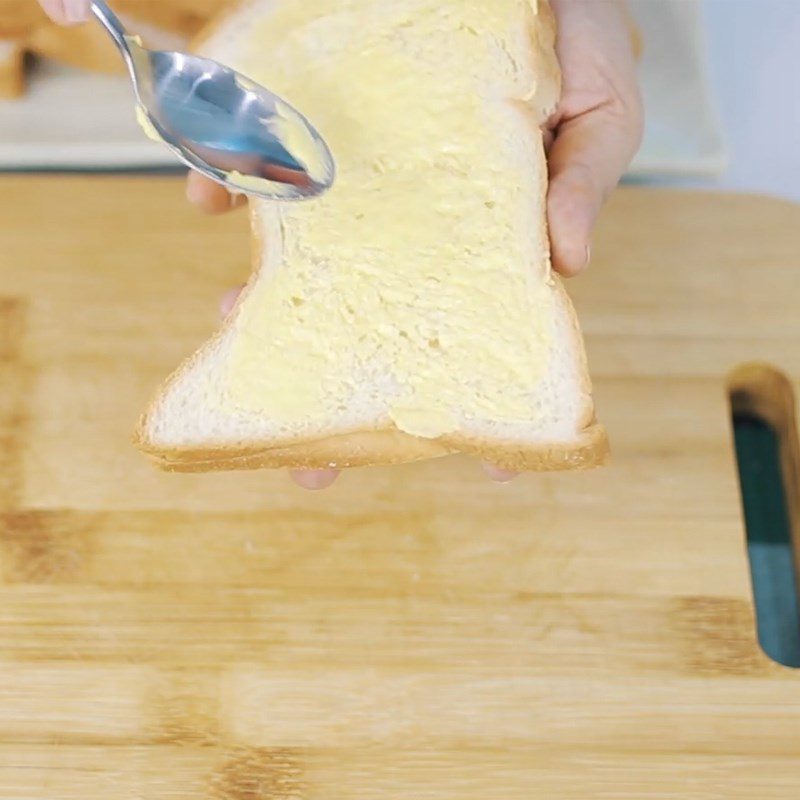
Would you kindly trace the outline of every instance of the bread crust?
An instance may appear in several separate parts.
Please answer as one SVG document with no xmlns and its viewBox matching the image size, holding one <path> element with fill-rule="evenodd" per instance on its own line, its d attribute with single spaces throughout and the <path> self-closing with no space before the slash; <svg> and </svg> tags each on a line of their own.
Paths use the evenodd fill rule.
<svg viewBox="0 0 800 800">
<path fill-rule="evenodd" d="M 428 440 L 403 432 L 390 423 L 381 428 L 343 432 L 313 440 L 306 438 L 291 441 L 253 442 L 202 448 L 162 448 L 149 441 L 147 434 L 150 419 L 156 414 L 160 398 L 222 340 L 234 324 L 242 304 L 264 267 L 263 253 L 265 246 L 255 204 L 250 205 L 253 251 L 253 272 L 234 309 L 220 329 L 200 351 L 189 358 L 170 378 L 142 417 L 134 439 L 136 445 L 160 468 L 174 472 L 198 472 L 268 468 L 323 469 L 400 464 L 458 453 L 471 454 L 500 467 L 515 471 L 552 471 L 586 469 L 607 463 L 609 448 L 605 428 L 596 422 L 584 347 L 576 314 L 559 278 L 552 276 L 556 301 L 568 318 L 571 350 L 579 361 L 583 402 L 578 435 L 574 441 L 529 443 L 499 440 L 459 433 Z M 560 93 L 560 72 L 554 49 L 556 30 L 555 19 L 547 0 L 530 0 L 532 12 L 537 11 L 536 24 L 531 26 L 537 74 L 543 76 L 531 104 L 536 114 L 535 125 L 541 126 L 554 110 Z M 199 34 L 193 45 L 200 48 L 240 6 L 233 4 Z M 538 190 L 543 200 L 547 191 L 547 182 L 544 174 Z M 543 238 L 547 242 L 547 221 L 542 214 Z"/>
<path fill-rule="evenodd" d="M 253 446 L 247 449 L 223 448 L 200 450 L 155 450 L 143 445 L 143 449 L 157 466 L 165 471 L 191 473 L 227 470 L 247 470 L 263 468 L 332 469 L 399 464 L 431 459 L 458 453 L 475 455 L 488 463 L 513 471 L 559 471 L 588 469 L 606 464 L 609 453 L 607 435 L 602 425 L 592 424 L 575 444 L 538 444 L 534 446 L 472 438 L 462 435 L 428 441 L 391 428 L 369 432 L 358 431 L 301 442 L 288 446 Z"/>
</svg>

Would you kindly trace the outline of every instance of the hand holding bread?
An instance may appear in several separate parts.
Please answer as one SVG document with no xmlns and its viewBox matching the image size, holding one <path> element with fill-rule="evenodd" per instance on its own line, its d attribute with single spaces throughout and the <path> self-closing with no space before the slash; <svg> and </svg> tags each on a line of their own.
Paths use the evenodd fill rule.
<svg viewBox="0 0 800 800">
<path fill-rule="evenodd" d="M 577 275 L 588 265 L 591 248 L 591 234 L 602 206 L 623 175 L 641 143 L 644 115 L 636 74 L 636 52 L 640 45 L 624 0 L 550 0 L 557 23 L 556 50 L 562 73 L 561 97 L 556 110 L 546 124 L 546 144 L 549 166 L 548 219 L 554 269 L 566 277 Z M 190 201 L 208 213 L 224 213 L 243 204 L 243 198 L 231 198 L 221 186 L 198 175 L 190 175 L 187 194 Z"/>
<path fill-rule="evenodd" d="M 592 232 L 602 205 L 616 186 L 639 147 L 643 128 L 643 112 L 635 68 L 635 39 L 631 36 L 632 26 L 623 0 L 552 0 L 558 28 L 556 51 L 562 71 L 562 94 L 556 112 L 547 123 L 547 137 L 550 184 L 548 196 L 548 217 L 554 267 L 565 276 L 576 275 L 588 265 Z"/>
<path fill-rule="evenodd" d="M 618 182 L 639 146 L 643 127 L 643 111 L 636 78 L 635 57 L 636 42 L 624 0 L 552 0 L 557 26 L 556 50 L 562 73 L 562 95 L 556 112 L 547 124 L 550 173 L 548 212 L 554 267 L 564 275 L 576 275 L 588 264 L 591 232 L 602 204 Z M 189 200 L 206 211 L 220 213 L 243 204 L 241 199 L 231 199 L 219 185 L 195 175 L 190 177 Z M 90 0 L 40 0 L 42 7 L 53 20 L 61 24 L 73 24 L 86 21 L 90 14 Z"/>
</svg>

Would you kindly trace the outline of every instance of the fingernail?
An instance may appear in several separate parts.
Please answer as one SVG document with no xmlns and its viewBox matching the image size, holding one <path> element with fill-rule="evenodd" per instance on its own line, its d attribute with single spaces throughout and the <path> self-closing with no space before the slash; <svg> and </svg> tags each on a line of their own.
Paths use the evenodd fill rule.
<svg viewBox="0 0 800 800">
<path fill-rule="evenodd" d="M 492 481 L 499 484 L 509 483 L 518 477 L 518 473 L 501 468 L 491 464 L 484 464 L 483 468 L 485 472 Z"/>
<path fill-rule="evenodd" d="M 85 22 L 88 18 L 88 13 L 87 4 L 81 0 L 64 0 L 64 14 L 65 18 L 68 23 L 78 23 Z"/>
<path fill-rule="evenodd" d="M 338 476 L 338 472 L 334 470 L 291 470 L 291 478 L 302 488 L 312 491 L 317 491 L 325 489 L 331 486 L 335 481 Z"/>
<path fill-rule="evenodd" d="M 588 267 L 591 261 L 591 245 L 587 245 L 586 248 L 586 254 L 585 258 L 584 267 Z"/>
<path fill-rule="evenodd" d="M 219 310 L 222 317 L 224 319 L 230 314 L 235 306 L 241 292 L 244 287 L 240 286 L 226 292 L 220 302 Z"/>
<path fill-rule="evenodd" d="M 201 205 L 203 201 L 203 187 L 197 182 L 190 177 L 187 181 L 186 186 L 186 197 L 189 202 L 194 205 Z"/>
</svg>

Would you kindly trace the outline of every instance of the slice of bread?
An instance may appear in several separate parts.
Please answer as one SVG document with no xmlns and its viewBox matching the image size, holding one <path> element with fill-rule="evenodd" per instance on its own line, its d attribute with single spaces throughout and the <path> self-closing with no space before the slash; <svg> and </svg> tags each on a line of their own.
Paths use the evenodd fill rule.
<svg viewBox="0 0 800 800">
<path fill-rule="evenodd" d="M 550 265 L 545 208 L 547 170 L 540 127 L 556 104 L 559 88 L 551 12 L 542 0 L 249 0 L 227 13 L 200 45 L 202 52 L 232 65 L 277 92 L 313 120 L 337 157 L 338 175 L 334 188 L 320 199 L 299 203 L 250 202 L 256 271 L 222 330 L 175 373 L 144 415 L 136 440 L 165 469 L 183 471 L 269 467 L 322 468 L 397 463 L 467 451 L 507 469 L 571 469 L 601 464 L 607 452 L 605 432 L 595 419 L 581 337 L 571 304 Z"/>
</svg>

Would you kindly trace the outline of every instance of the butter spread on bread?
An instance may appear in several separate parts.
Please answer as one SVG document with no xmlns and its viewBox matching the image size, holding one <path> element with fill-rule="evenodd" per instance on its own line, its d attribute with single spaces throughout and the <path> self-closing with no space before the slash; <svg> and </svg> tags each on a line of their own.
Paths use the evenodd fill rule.
<svg viewBox="0 0 800 800">
<path fill-rule="evenodd" d="M 519 0 L 251 0 L 223 19 L 200 49 L 280 94 L 313 121 L 337 158 L 338 176 L 332 190 L 317 200 L 297 203 L 251 202 L 257 271 L 223 331 L 174 375 L 143 421 L 140 444 L 167 468 L 188 470 L 264 466 L 318 466 L 392 463 L 465 450 L 510 468 L 565 468 L 597 464 L 606 453 L 604 430 L 595 422 L 581 340 L 569 301 L 551 270 L 545 218 L 546 168 L 540 125 L 554 107 L 558 90 L 551 15 L 545 4 Z"/>
</svg>

